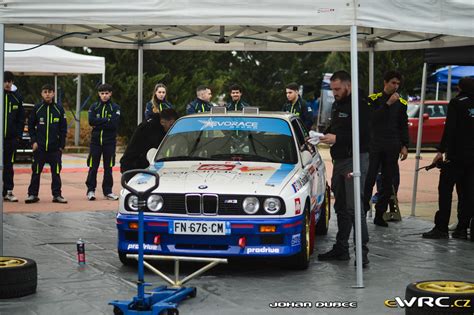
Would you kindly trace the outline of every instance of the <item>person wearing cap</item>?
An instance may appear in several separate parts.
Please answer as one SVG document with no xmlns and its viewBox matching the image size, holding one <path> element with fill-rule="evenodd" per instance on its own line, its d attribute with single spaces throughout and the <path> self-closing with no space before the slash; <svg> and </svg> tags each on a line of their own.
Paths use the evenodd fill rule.
<svg viewBox="0 0 474 315">
<path fill-rule="evenodd" d="M 2 193 L 4 201 L 13 202 L 18 202 L 18 198 L 13 195 L 14 181 L 14 171 L 13 166 L 15 158 L 15 154 L 18 142 L 22 135 L 24 124 L 24 111 L 22 99 L 18 91 L 13 89 L 13 85 L 14 77 L 13 73 L 9 71 L 4 71 L 4 107 L 3 120 L 4 124 L 3 137 L 3 160 L 4 164 L 3 177 L 3 191 Z"/>
<path fill-rule="evenodd" d="M 120 119 L 120 106 L 111 101 L 113 87 L 109 84 L 105 83 L 98 86 L 98 92 L 99 100 L 90 107 L 88 114 L 89 125 L 92 126 L 92 131 L 90 145 L 90 152 L 87 161 L 89 168 L 86 184 L 87 188 L 87 198 L 91 201 L 96 199 L 95 192 L 97 184 L 97 174 L 100 162 L 102 156 L 103 162 L 104 173 L 102 185 L 103 194 L 107 200 L 118 200 L 118 196 L 112 192 L 113 182 L 112 169 L 115 164 L 116 136 Z"/>
<path fill-rule="evenodd" d="M 51 186 L 54 203 L 67 203 L 67 200 L 62 196 L 61 189 L 62 185 L 60 175 L 62 167 L 62 152 L 65 146 L 67 130 L 67 123 L 64 108 L 54 102 L 55 90 L 51 84 L 44 84 L 41 90 L 42 101 L 36 105 L 30 115 L 28 123 L 29 128 L 30 140 L 32 144 L 33 153 L 32 174 L 31 181 L 28 190 L 28 196 L 24 202 L 28 204 L 40 201 L 38 197 L 41 173 L 45 163 L 49 164 L 51 168 L 52 183 Z"/>
</svg>

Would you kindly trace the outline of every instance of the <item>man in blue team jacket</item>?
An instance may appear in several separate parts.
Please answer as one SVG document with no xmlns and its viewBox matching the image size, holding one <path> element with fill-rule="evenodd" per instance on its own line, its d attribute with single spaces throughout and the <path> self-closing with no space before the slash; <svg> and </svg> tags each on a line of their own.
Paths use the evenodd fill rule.
<svg viewBox="0 0 474 315">
<path fill-rule="evenodd" d="M 60 173 L 62 166 L 62 152 L 65 146 L 67 130 L 67 124 L 64 108 L 54 102 L 55 89 L 51 84 L 47 84 L 42 87 L 41 97 L 42 95 L 42 103 L 36 104 L 30 115 L 28 124 L 29 128 L 30 140 L 32 144 L 33 154 L 34 159 L 32 165 L 32 175 L 30 184 L 28 188 L 28 196 L 24 203 L 35 203 L 39 201 L 38 195 L 40 182 L 41 173 L 45 163 L 49 164 L 51 168 L 52 182 L 51 186 L 53 198 L 52 202 L 61 203 L 67 203 L 66 199 L 61 196 L 61 182 Z"/>
<path fill-rule="evenodd" d="M 91 136 L 90 149 L 90 153 L 87 162 L 89 170 L 86 182 L 87 188 L 87 198 L 90 200 L 95 200 L 95 191 L 97 184 L 97 173 L 102 155 L 103 159 L 104 174 L 102 186 L 103 193 L 106 199 L 113 200 L 118 200 L 118 196 L 112 192 L 113 183 L 112 168 L 115 164 L 116 135 L 120 118 L 120 107 L 111 101 L 112 93 L 112 86 L 109 84 L 101 84 L 98 89 L 99 101 L 92 105 L 89 111 L 88 116 L 89 124 L 93 127 Z"/>
</svg>

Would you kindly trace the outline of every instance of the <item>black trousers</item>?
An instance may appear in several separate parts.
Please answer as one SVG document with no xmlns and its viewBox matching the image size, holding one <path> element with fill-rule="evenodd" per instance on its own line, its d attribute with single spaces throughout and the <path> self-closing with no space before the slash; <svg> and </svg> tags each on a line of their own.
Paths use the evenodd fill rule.
<svg viewBox="0 0 474 315">
<path fill-rule="evenodd" d="M 61 196 L 61 184 L 60 172 L 62 168 L 62 152 L 58 150 L 56 151 L 45 151 L 39 147 L 33 154 L 32 173 L 31 181 L 28 190 L 28 195 L 38 196 L 40 184 L 41 173 L 46 162 L 50 165 L 51 171 L 52 180 L 51 187 L 53 197 Z"/>
<path fill-rule="evenodd" d="M 4 163 L 3 180 L 3 191 L 2 193 L 4 197 L 9 190 L 13 190 L 14 186 L 14 172 L 13 167 L 16 150 L 17 144 L 17 140 L 13 138 L 11 139 L 4 139 L 3 158 Z"/>
<path fill-rule="evenodd" d="M 451 213 L 452 197 L 453 189 L 455 184 L 458 196 L 458 229 L 465 229 L 469 227 L 469 223 L 474 211 L 474 166 L 470 165 L 467 163 L 457 163 L 452 161 L 444 165 L 440 172 L 440 175 L 438 189 L 439 196 L 438 200 L 439 208 L 435 215 L 435 226 L 440 230 L 447 232 Z"/>
<path fill-rule="evenodd" d="M 395 146 L 387 148 L 381 149 L 371 149 L 369 156 L 369 167 L 364 190 L 364 200 L 363 205 L 366 212 L 370 210 L 370 200 L 379 170 L 380 169 L 382 176 L 382 185 L 384 188 L 378 199 L 375 207 L 376 211 L 376 217 L 381 217 L 386 212 L 390 198 L 393 192 L 392 187 L 394 179 L 398 170 L 398 160 L 401 147 Z"/>
<path fill-rule="evenodd" d="M 95 191 L 97 184 L 97 174 L 100 163 L 101 157 L 103 158 L 103 163 L 104 173 L 102 185 L 103 194 L 106 195 L 112 193 L 113 181 L 112 172 L 112 168 L 115 164 L 115 151 L 116 145 L 114 144 L 104 145 L 90 144 L 90 153 L 88 157 L 87 162 L 89 169 L 87 178 L 86 183 L 87 187 L 87 191 Z"/>
</svg>

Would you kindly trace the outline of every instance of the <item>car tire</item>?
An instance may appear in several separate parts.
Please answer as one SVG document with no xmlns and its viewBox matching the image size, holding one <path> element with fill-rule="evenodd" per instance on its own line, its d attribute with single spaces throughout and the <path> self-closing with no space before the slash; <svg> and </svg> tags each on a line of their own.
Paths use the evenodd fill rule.
<svg viewBox="0 0 474 315">
<path fill-rule="evenodd" d="M 124 266 L 133 266 L 137 265 L 138 262 L 136 260 L 132 259 L 126 257 L 127 253 L 119 251 L 118 252 L 119 259 Z"/>
<path fill-rule="evenodd" d="M 441 307 L 434 305 L 433 307 L 425 305 L 421 307 L 416 306 L 405 309 L 407 315 L 420 315 L 463 314 L 472 314 L 474 310 L 472 303 L 474 300 L 474 282 L 441 280 L 432 280 L 428 281 L 422 281 L 411 283 L 407 286 L 406 291 L 405 298 L 408 302 L 414 297 L 431 297 L 435 299 L 442 297 L 447 297 L 450 299 L 443 299 L 442 304 L 452 306 L 458 300 L 471 300 L 469 307 Z M 457 303 L 461 305 L 465 304 L 461 302 Z"/>
<path fill-rule="evenodd" d="M 299 253 L 295 255 L 289 256 L 286 265 L 286 267 L 293 270 L 305 270 L 308 268 L 311 254 L 314 251 L 311 247 L 312 241 L 311 243 L 310 226 L 311 222 L 310 215 L 309 206 L 305 207 L 303 226 L 300 236 L 301 244 L 301 249 Z"/>
<path fill-rule="evenodd" d="M 31 259 L 19 257 L 14 257 L 0 256 L 0 299 L 15 298 L 32 294 L 36 292 L 37 284 L 37 266 L 35 261 Z"/>
<path fill-rule="evenodd" d="M 326 182 L 326 188 L 323 202 L 321 206 L 321 214 L 318 222 L 317 222 L 315 231 L 316 235 L 327 235 L 329 226 L 329 222 L 331 214 L 331 193 L 329 185 Z"/>
</svg>

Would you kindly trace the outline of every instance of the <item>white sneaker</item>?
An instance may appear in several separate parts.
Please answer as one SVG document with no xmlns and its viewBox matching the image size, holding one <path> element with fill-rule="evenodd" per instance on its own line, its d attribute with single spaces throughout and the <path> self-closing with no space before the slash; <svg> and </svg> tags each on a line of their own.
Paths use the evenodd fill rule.
<svg viewBox="0 0 474 315">
<path fill-rule="evenodd" d="M 108 193 L 110 194 L 105 195 L 105 198 L 109 200 L 118 200 L 119 198 L 119 196 L 113 193 Z"/>
<path fill-rule="evenodd" d="M 92 201 L 96 199 L 95 194 L 95 192 L 93 191 L 89 191 L 87 194 L 87 196 L 88 200 Z"/>
<path fill-rule="evenodd" d="M 10 189 L 8 192 L 7 190 L 7 194 L 4 197 L 4 201 L 14 202 L 18 202 L 18 198 L 14 196 L 12 191 Z"/>
</svg>

